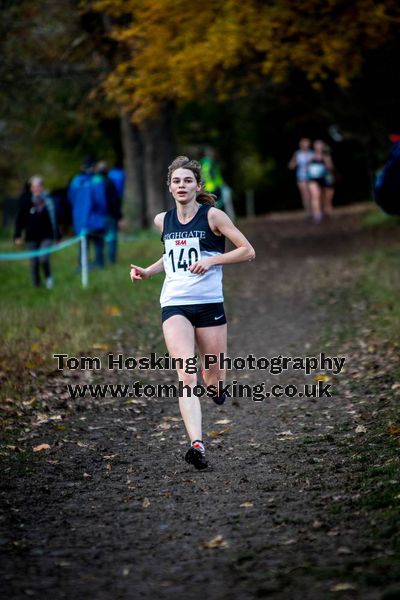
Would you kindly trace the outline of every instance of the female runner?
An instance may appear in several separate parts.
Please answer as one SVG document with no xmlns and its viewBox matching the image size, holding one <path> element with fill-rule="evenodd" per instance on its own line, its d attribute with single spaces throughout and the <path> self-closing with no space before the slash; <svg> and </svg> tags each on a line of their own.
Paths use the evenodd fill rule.
<svg viewBox="0 0 400 600">
<path fill-rule="evenodd" d="M 202 191 L 201 167 L 199 163 L 184 156 L 178 156 L 169 167 L 167 184 L 177 207 L 157 215 L 153 221 L 162 234 L 164 249 L 163 257 L 147 268 L 131 265 L 130 277 L 133 283 L 165 271 L 165 278 L 160 298 L 164 338 L 170 357 L 181 358 L 183 364 L 195 355 L 195 343 L 203 360 L 205 354 L 219 355 L 226 352 L 227 338 L 227 328 L 223 302 L 222 265 L 254 260 L 255 251 L 243 234 L 239 231 L 224 212 L 214 207 L 214 196 Z M 204 469 L 208 467 L 202 435 L 202 421 L 199 397 L 185 391 L 183 396 L 179 398 L 179 407 L 191 444 L 184 459 L 198 469 Z M 218 386 L 218 382 L 224 383 L 225 374 L 218 363 L 202 371 L 204 382 L 207 386 Z M 185 386 L 184 390 L 193 390 L 197 383 L 197 374 L 187 374 L 184 368 L 177 368 L 178 378 Z M 236 248 L 225 253 L 225 238 L 229 239 Z M 225 399 L 224 395 L 213 397 L 216 404 L 222 404 Z"/>
<path fill-rule="evenodd" d="M 296 178 L 297 184 L 301 197 L 306 218 L 307 217 L 311 216 L 310 193 L 308 182 L 307 166 L 315 154 L 311 148 L 311 140 L 307 138 L 302 138 L 299 142 L 299 148 L 293 155 L 287 167 L 292 170 L 296 169 Z"/>
<path fill-rule="evenodd" d="M 311 209 L 313 221 L 316 223 L 320 223 L 323 217 L 323 202 L 325 189 L 327 186 L 327 179 L 330 173 L 332 173 L 334 168 L 331 158 L 325 151 L 325 143 L 319 139 L 314 142 L 314 155 L 307 167 L 308 181 L 311 198 Z"/>
<path fill-rule="evenodd" d="M 322 200 L 323 212 L 325 217 L 331 217 L 333 213 L 333 200 L 335 192 L 335 167 L 332 160 L 331 155 L 330 149 L 326 144 L 324 148 L 324 152 L 327 168 L 327 172 L 325 178 L 324 188 Z"/>
</svg>

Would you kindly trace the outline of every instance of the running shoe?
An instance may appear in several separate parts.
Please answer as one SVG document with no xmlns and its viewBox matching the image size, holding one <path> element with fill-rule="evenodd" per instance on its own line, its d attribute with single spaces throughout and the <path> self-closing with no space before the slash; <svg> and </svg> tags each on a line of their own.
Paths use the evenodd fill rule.
<svg viewBox="0 0 400 600">
<path fill-rule="evenodd" d="M 214 402 L 218 405 L 223 405 L 226 399 L 226 394 L 224 393 L 219 396 L 213 396 L 213 398 Z"/>
<path fill-rule="evenodd" d="M 208 462 L 205 456 L 204 446 L 202 441 L 198 440 L 195 440 L 187 452 L 185 456 L 185 461 L 188 463 L 193 465 L 196 469 L 201 470 L 208 468 Z"/>
</svg>

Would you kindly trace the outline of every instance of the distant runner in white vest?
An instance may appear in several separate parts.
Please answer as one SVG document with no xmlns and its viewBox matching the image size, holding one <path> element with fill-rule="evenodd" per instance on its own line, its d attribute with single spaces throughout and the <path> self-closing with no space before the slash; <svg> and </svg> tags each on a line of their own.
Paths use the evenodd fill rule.
<svg viewBox="0 0 400 600">
<path fill-rule="evenodd" d="M 156 215 L 154 222 L 162 234 L 164 249 L 163 257 L 147 268 L 131 265 L 130 277 L 133 283 L 165 271 L 165 279 L 160 298 L 164 338 L 170 357 L 182 359 L 183 365 L 194 356 L 196 343 L 202 359 L 206 354 L 218 355 L 227 351 L 227 323 L 223 304 L 222 265 L 254 260 L 255 256 L 253 247 L 224 212 L 214 207 L 215 197 L 202 191 L 201 167 L 199 163 L 182 155 L 173 161 L 168 170 L 168 186 L 177 206 L 173 209 Z M 180 410 L 191 444 L 184 459 L 198 469 L 204 469 L 208 467 L 202 435 L 201 408 L 199 398 L 193 394 L 185 393 L 179 399 Z M 217 364 L 202 372 L 204 385 L 218 387 L 218 382 L 225 382 L 225 373 Z M 197 383 L 197 375 L 187 373 L 184 368 L 177 368 L 179 380 L 193 390 Z M 236 248 L 225 253 L 225 238 L 229 239 Z M 225 401 L 225 396 L 216 394 L 213 400 L 220 405 Z"/>
<path fill-rule="evenodd" d="M 295 170 L 296 174 L 297 187 L 298 187 L 301 197 L 306 217 L 310 217 L 312 215 L 311 206 L 310 192 L 308 184 L 308 179 L 307 166 L 314 156 L 314 152 L 311 148 L 311 142 L 309 138 L 301 138 L 299 142 L 299 148 L 293 155 L 288 165 L 289 169 Z"/>
</svg>

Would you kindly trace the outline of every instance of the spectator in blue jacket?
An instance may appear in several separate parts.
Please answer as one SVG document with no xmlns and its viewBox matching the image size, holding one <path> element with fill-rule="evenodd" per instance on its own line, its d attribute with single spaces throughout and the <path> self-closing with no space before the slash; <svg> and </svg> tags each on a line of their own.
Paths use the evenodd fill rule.
<svg viewBox="0 0 400 600">
<path fill-rule="evenodd" d="M 75 234 L 79 235 L 83 233 L 87 233 L 88 245 L 90 254 L 90 247 L 93 243 L 95 250 L 95 258 L 92 266 L 100 268 L 104 268 L 104 236 L 106 228 L 107 210 L 105 189 L 102 181 L 94 172 L 94 164 L 92 160 L 88 159 L 83 164 L 80 173 L 74 176 L 69 186 L 68 193 L 68 197 L 72 207 L 72 218 Z"/>
<path fill-rule="evenodd" d="M 107 216 L 106 239 L 108 250 L 108 258 L 111 263 L 115 263 L 117 256 L 118 235 L 119 223 L 122 217 L 121 207 L 124 187 L 124 176 L 122 170 L 115 168 L 108 171 L 107 164 L 105 161 L 100 161 L 96 167 L 96 172 L 102 179 L 106 196 L 107 210 Z"/>
</svg>

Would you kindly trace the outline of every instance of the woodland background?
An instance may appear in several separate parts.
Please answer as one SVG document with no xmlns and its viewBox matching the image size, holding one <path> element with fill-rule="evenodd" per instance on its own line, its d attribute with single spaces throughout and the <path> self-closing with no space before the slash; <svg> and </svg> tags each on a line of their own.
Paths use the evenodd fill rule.
<svg viewBox="0 0 400 600">
<path fill-rule="evenodd" d="M 324 139 L 331 147 L 338 172 L 337 205 L 369 199 L 376 170 L 384 163 L 390 145 L 389 134 L 399 132 L 400 75 L 399 7 L 395 0 L 324 0 L 245 0 L 207 0 L 201 3 L 184 0 L 2 0 L 1 5 L 0 46 L 0 156 L 1 200 L 6 217 L 13 214 L 22 185 L 32 173 L 42 172 L 50 189 L 65 186 L 87 155 L 126 165 L 127 176 L 125 215 L 130 226 L 147 226 L 154 214 L 166 206 L 165 168 L 176 153 L 186 152 L 199 159 L 206 145 L 216 148 L 225 179 L 232 188 L 237 212 L 244 212 L 244 190 L 254 189 L 257 213 L 301 207 L 292 176 L 288 176 L 287 163 L 301 135 Z"/>
</svg>

